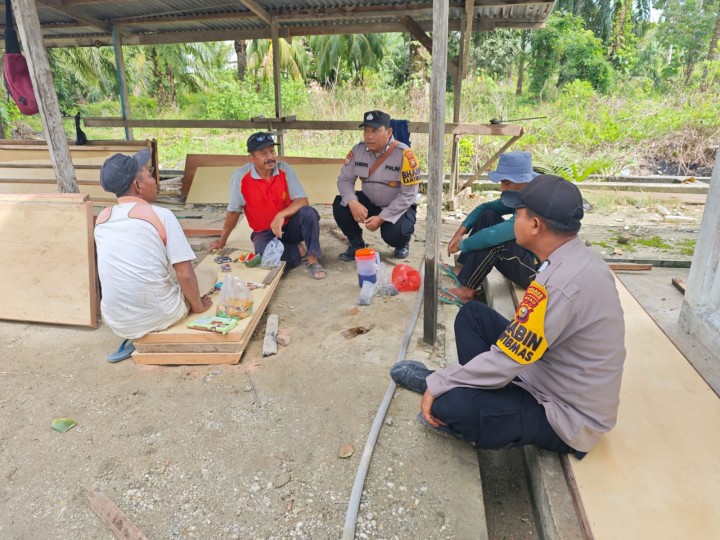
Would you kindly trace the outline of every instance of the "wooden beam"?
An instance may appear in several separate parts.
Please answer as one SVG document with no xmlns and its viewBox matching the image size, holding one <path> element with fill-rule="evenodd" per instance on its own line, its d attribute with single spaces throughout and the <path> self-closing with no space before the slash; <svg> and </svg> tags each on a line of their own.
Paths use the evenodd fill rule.
<svg viewBox="0 0 720 540">
<path fill-rule="evenodd" d="M 259 124 L 250 120 L 158 120 L 134 119 L 125 121 L 121 118 L 86 117 L 82 120 L 87 127 L 121 127 L 128 126 L 142 128 L 237 129 L 252 129 L 257 130 Z M 444 123 L 445 134 L 499 136 L 516 136 L 523 133 L 523 126 L 511 124 L 488 124 Z M 334 131 L 358 131 L 357 121 L 325 121 L 297 120 L 285 122 L 277 122 L 270 120 L 271 129 Z M 429 133 L 430 124 L 426 122 L 409 122 L 409 128 L 412 133 Z"/>
<path fill-rule="evenodd" d="M 254 0 L 239 0 L 241 4 L 248 8 L 252 12 L 256 15 L 267 24 L 270 25 L 272 24 L 272 19 L 268 12 Z"/>
<path fill-rule="evenodd" d="M 400 18 L 412 36 L 420 42 L 427 50 L 432 52 L 433 48 L 433 41 L 431 37 L 427 35 L 422 27 L 411 17 L 407 16 L 404 16 Z M 458 69 L 457 65 L 450 61 L 446 60 L 446 71 L 455 78 L 458 74 Z"/>
<path fill-rule="evenodd" d="M 475 175 L 466 181 L 461 188 L 462 189 L 469 187 L 482 176 L 481 175 L 487 171 L 494 162 L 498 159 L 499 155 L 504 152 L 522 136 L 524 132 L 521 127 L 521 133 L 512 137 L 496 152 L 485 163 L 475 174 Z"/>
<path fill-rule="evenodd" d="M 48 146 L 53 167 L 57 179 L 58 191 L 66 193 L 78 193 L 78 188 L 68 144 L 63 125 L 59 106 L 40 26 L 37 7 L 34 0 L 12 0 L 12 5 L 29 70 L 43 125 L 43 130 Z"/>
<path fill-rule="evenodd" d="M 42 6 L 49 8 L 61 14 L 68 16 L 81 22 L 109 33 L 111 32 L 111 26 L 107 23 L 89 16 L 81 10 L 66 6 L 61 0 L 40 0 L 38 3 Z"/>
<path fill-rule="evenodd" d="M 131 115 L 124 58 L 122 46 L 122 37 L 114 25 L 112 31 L 114 53 L 119 90 L 119 97 L 121 105 L 122 116 L 124 120 L 130 119 Z M 133 141 L 133 131 L 131 127 L 125 126 L 124 128 L 126 141 Z"/>
<path fill-rule="evenodd" d="M 671 281 L 672 285 L 679 291 L 684 294 L 685 294 L 686 286 L 685 281 L 681 278 L 672 278 Z"/>
<path fill-rule="evenodd" d="M 463 31 L 461 46 L 460 63 L 460 75 L 461 79 L 465 79 L 467 77 L 470 49 L 470 44 L 472 33 L 474 14 L 474 9 L 475 5 L 473 0 L 465 0 L 465 27 Z"/>
<path fill-rule="evenodd" d="M 439 249 L 441 237 L 442 185 L 444 177 L 445 89 L 448 61 L 447 55 L 448 35 L 448 0 L 434 0 L 433 5 L 433 38 L 430 95 L 431 99 L 428 164 L 428 199 L 425 259 L 423 339 L 426 344 L 434 345 L 437 337 L 437 319 L 438 297 L 437 293 Z"/>
<path fill-rule="evenodd" d="M 274 90 L 275 112 L 276 117 L 280 119 L 283 115 L 282 110 L 281 77 L 280 69 L 281 65 L 281 49 L 279 41 L 279 24 L 274 20 L 271 24 L 273 66 L 273 80 Z M 284 139 L 282 129 L 277 134 L 279 155 L 284 155 Z"/>
</svg>

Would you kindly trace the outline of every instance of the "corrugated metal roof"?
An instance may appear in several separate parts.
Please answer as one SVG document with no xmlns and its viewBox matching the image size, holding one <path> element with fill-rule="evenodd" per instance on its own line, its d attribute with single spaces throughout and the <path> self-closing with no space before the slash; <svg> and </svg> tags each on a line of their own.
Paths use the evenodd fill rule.
<svg viewBox="0 0 720 540">
<path fill-rule="evenodd" d="M 47 46 L 107 45 L 112 43 L 112 28 L 117 27 L 125 44 L 148 44 L 270 38 L 270 21 L 277 21 L 280 37 L 319 34 L 391 32 L 407 32 L 407 16 L 428 32 L 432 27 L 432 0 L 281 0 L 245 0 L 128 0 L 120 2 L 109 0 L 66 0 L 56 4 L 38 4 L 38 14 Z M 543 26 L 552 9 L 553 1 L 509 0 L 474 0 L 473 27 L 477 32 L 497 28 L 538 28 Z M 450 2 L 449 29 L 453 31 L 464 28 L 465 4 L 463 0 Z M 4 12 L 0 21 L 5 22 Z"/>
</svg>

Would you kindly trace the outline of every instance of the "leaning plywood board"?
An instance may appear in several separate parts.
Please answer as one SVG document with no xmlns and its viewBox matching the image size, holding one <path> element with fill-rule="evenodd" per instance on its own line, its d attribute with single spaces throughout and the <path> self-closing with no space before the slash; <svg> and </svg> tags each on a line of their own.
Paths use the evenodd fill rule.
<svg viewBox="0 0 720 540">
<path fill-rule="evenodd" d="M 94 244 L 92 232 L 92 207 L 85 194 L 48 194 L 37 196 L 0 196 L 0 251 L 4 256 L 0 271 L 0 319 L 40 322 L 97 327 L 97 287 Z"/>
<path fill-rule="evenodd" d="M 720 461 L 716 451 L 720 446 L 720 400 L 620 282 L 616 281 L 625 314 L 627 355 L 622 385 L 618 424 L 582 461 L 569 459 L 578 486 L 581 500 L 595 539 L 642 539 L 717 538 L 720 531 L 720 513 L 717 506 L 720 495 Z"/>
<path fill-rule="evenodd" d="M 57 183 L 50 181 L 43 183 L 32 183 L 10 182 L 0 181 L 0 193 L 9 194 L 35 193 L 39 194 L 48 193 L 57 188 Z M 104 203 L 116 202 L 117 198 L 114 194 L 106 192 L 98 183 L 95 185 L 87 185 L 79 184 L 78 188 L 81 194 L 87 194 L 93 202 Z"/>
<path fill-rule="evenodd" d="M 230 179 L 237 167 L 198 167 L 195 172 L 193 184 L 185 202 L 200 204 L 213 204 L 228 203 L 230 195 Z M 316 165 L 301 164 L 292 166 L 298 176 L 311 204 L 331 204 L 338 193 L 336 184 L 338 175 L 340 171 L 340 165 L 332 164 L 322 164 Z"/>
<path fill-rule="evenodd" d="M 249 162 L 249 158 L 247 155 L 209 154 L 187 154 L 185 164 L 181 192 L 183 196 L 188 197 L 193 182 L 197 167 L 231 167 L 235 169 Z M 336 165 L 338 170 L 342 167 L 345 159 L 333 158 L 317 158 L 293 156 L 283 156 L 278 158 L 294 167 L 301 164 L 310 164 L 319 165 L 323 164 Z"/>
<path fill-rule="evenodd" d="M 160 332 L 153 332 L 134 342 L 136 350 L 132 357 L 136 363 L 151 364 L 237 364 L 276 288 L 282 275 L 282 267 L 267 286 L 252 291 L 254 303 L 252 316 L 240 321 L 237 327 L 224 335 L 187 328 L 188 322 L 208 314 L 213 314 L 219 299 L 219 292 L 212 295 L 213 305 L 206 314 L 192 314 L 168 329 Z M 229 238 L 225 248 L 236 248 L 229 256 L 252 250 L 250 231 L 245 220 L 241 220 Z M 260 268 L 247 268 L 241 263 L 231 263 L 233 274 L 238 275 L 248 282 L 263 282 L 273 271 Z M 208 256 L 199 264 L 219 270 L 219 265 L 215 263 L 213 256 Z"/>
</svg>

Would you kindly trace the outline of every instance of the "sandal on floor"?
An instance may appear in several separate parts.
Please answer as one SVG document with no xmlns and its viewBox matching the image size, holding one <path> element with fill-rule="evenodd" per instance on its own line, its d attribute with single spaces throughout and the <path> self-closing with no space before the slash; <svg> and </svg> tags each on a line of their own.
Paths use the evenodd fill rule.
<svg viewBox="0 0 720 540">
<path fill-rule="evenodd" d="M 106 358 L 108 362 L 112 363 L 116 363 L 127 359 L 131 356 L 135 349 L 133 342 L 129 339 L 125 339 L 120 346 L 117 351 L 109 354 Z"/>
<path fill-rule="evenodd" d="M 324 279 L 328 276 L 326 271 L 319 262 L 310 264 L 305 262 L 305 265 L 312 278 L 318 280 Z M 319 273 L 325 274 L 321 276 L 316 275 Z"/>
<path fill-rule="evenodd" d="M 438 297 L 441 302 L 448 304 L 453 304 L 459 306 L 457 307 L 461 307 L 464 305 L 460 298 L 454 294 L 450 292 L 447 288 L 440 288 L 438 291 Z"/>
<path fill-rule="evenodd" d="M 438 268 L 441 272 L 450 277 L 456 282 L 458 286 L 462 286 L 462 285 L 457 275 L 454 270 L 450 265 L 445 263 L 441 263 Z"/>
</svg>

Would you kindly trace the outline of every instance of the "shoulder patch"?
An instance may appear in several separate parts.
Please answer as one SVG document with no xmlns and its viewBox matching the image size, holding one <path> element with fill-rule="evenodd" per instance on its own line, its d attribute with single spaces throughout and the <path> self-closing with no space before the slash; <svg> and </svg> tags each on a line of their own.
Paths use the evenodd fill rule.
<svg viewBox="0 0 720 540">
<path fill-rule="evenodd" d="M 351 149 L 347 155 L 345 161 L 345 165 L 349 165 L 352 161 L 353 157 L 353 153 Z"/>
<path fill-rule="evenodd" d="M 407 149 L 403 151 L 403 155 L 401 173 L 401 180 L 403 185 L 406 186 L 417 184 L 420 182 L 417 160 L 412 151 L 413 150 Z"/>
<path fill-rule="evenodd" d="M 528 288 L 521 302 L 513 319 L 497 340 L 496 345 L 513 360 L 521 364 L 529 364 L 539 360 L 547 349 L 547 343 L 544 333 L 544 322 L 547 305 L 547 292 L 545 287 L 533 281 Z"/>
</svg>

